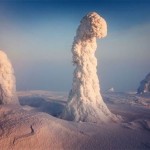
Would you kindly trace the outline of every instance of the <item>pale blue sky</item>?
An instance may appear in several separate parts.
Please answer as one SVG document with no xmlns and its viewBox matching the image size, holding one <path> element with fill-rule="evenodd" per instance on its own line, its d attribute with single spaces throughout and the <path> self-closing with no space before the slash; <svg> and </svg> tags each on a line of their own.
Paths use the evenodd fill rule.
<svg viewBox="0 0 150 150">
<path fill-rule="evenodd" d="M 4 50 L 8 55 L 13 64 L 15 71 L 17 82 L 17 90 L 32 90 L 37 89 L 59 91 L 69 91 L 71 87 L 74 67 L 72 66 L 71 61 L 72 57 L 71 50 L 73 39 L 77 28 L 82 17 L 88 12 L 95 11 L 105 18 L 108 24 L 108 35 L 105 39 L 99 40 L 96 55 L 98 59 L 98 73 L 100 80 L 102 91 L 112 87 L 118 91 L 127 91 L 136 90 L 140 80 L 150 71 L 150 41 L 149 43 L 150 35 L 150 2 L 146 1 L 139 2 L 135 0 L 133 1 L 125 1 L 121 2 L 117 1 L 107 2 L 100 2 L 83 0 L 78 2 L 68 1 L 27 2 L 0 2 L 0 49 Z"/>
</svg>

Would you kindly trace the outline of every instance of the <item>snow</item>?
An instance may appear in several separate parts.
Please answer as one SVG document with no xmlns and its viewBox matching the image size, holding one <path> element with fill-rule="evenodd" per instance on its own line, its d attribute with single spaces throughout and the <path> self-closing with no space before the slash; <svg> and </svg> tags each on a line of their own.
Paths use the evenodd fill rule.
<svg viewBox="0 0 150 150">
<path fill-rule="evenodd" d="M 34 150 L 71 150 L 97 150 L 101 149 L 106 150 L 110 149 L 114 150 L 131 149 L 150 149 L 150 133 L 150 108 L 149 108 L 138 102 L 142 101 L 148 104 L 150 103 L 150 95 L 141 96 L 134 94 L 112 92 L 102 93 L 103 98 L 105 102 L 111 111 L 115 114 L 121 115 L 125 119 L 119 123 L 99 124 L 87 122 L 76 122 L 63 120 L 52 116 L 56 111 L 55 109 L 50 112 L 47 110 L 51 109 L 51 105 L 56 102 L 64 107 L 66 105 L 67 97 L 67 93 L 63 92 L 34 91 L 20 91 L 22 92 L 17 92 L 21 106 L 15 105 L 0 105 L 0 145 L 2 150 L 10 150 L 8 149 L 19 150 L 17 149 L 25 150 L 29 149 Z M 46 110 L 43 110 L 45 106 Z"/>
<path fill-rule="evenodd" d="M 0 51 L 0 103 L 3 104 L 13 104 L 18 103 L 18 99 L 16 95 L 16 83 L 14 73 L 14 71 L 10 61 L 9 60 L 6 54 L 2 51 Z"/>
<path fill-rule="evenodd" d="M 109 89 L 108 88 L 108 92 L 114 92 L 115 91 L 113 87 Z"/>
<path fill-rule="evenodd" d="M 111 120 L 116 121 L 118 120 L 118 118 L 110 112 L 105 103 L 104 103 L 100 93 L 99 80 L 97 74 L 97 60 L 95 56 L 95 52 L 97 47 L 96 38 L 101 38 L 106 36 L 107 34 L 107 25 L 105 20 L 95 12 L 92 12 L 83 17 L 77 30 L 76 36 L 75 36 L 72 48 L 73 60 L 75 67 L 72 88 L 69 94 L 68 100 L 68 104 L 62 116 L 62 118 L 69 120 L 79 121 L 98 122 L 107 122 Z"/>
</svg>

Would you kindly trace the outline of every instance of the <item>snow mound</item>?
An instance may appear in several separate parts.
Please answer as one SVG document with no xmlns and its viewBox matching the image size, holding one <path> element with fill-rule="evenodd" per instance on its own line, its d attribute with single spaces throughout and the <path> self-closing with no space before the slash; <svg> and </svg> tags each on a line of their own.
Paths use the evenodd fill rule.
<svg viewBox="0 0 150 150">
<path fill-rule="evenodd" d="M 18 99 L 16 95 L 16 83 L 15 79 L 14 72 L 13 68 L 6 54 L 2 51 L 0 51 L 0 104 L 5 104 L 18 103 Z"/>
<path fill-rule="evenodd" d="M 59 149 L 63 150 L 72 149 L 83 137 L 84 139 L 84 135 L 78 132 L 77 133 L 77 129 L 73 127 L 71 128 L 69 124 L 63 120 L 58 119 L 44 113 L 41 113 L 29 110 L 27 112 L 27 109 L 23 107 L 14 106 L 10 105 L 0 106 L 0 145 L 2 150 L 11 150 L 9 149 L 17 150 L 21 149 L 22 150 L 26 150 L 30 149 L 35 150 L 59 150 Z"/>
<path fill-rule="evenodd" d="M 109 89 L 108 88 L 108 92 L 114 92 L 115 91 L 113 87 Z"/>
</svg>

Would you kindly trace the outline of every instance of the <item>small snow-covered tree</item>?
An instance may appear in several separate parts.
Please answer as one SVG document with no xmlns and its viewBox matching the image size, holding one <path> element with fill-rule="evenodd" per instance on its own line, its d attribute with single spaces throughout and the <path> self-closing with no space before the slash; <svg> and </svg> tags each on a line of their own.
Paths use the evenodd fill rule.
<svg viewBox="0 0 150 150">
<path fill-rule="evenodd" d="M 2 51 L 0 51 L 0 104 L 14 104 L 18 103 L 18 99 L 16 93 L 16 83 L 14 73 L 14 71 L 10 62 L 6 54 Z"/>
<path fill-rule="evenodd" d="M 95 122 L 106 122 L 112 119 L 117 120 L 116 116 L 110 112 L 103 100 L 100 93 L 99 80 L 97 74 L 97 60 L 95 56 L 95 52 L 97 47 L 96 38 L 102 38 L 106 36 L 107 34 L 107 25 L 104 19 L 96 13 L 92 12 L 83 17 L 77 30 L 74 40 L 72 48 L 73 59 L 73 63 L 75 66 L 73 82 L 71 91 L 70 91 L 68 99 L 68 103 L 63 113 L 62 117 L 68 120 L 80 121 Z"/>
<path fill-rule="evenodd" d="M 137 93 L 140 94 L 146 93 L 150 93 L 150 73 L 148 73 L 145 78 L 145 79 L 140 82 L 140 85 L 138 89 L 137 88 Z"/>
</svg>

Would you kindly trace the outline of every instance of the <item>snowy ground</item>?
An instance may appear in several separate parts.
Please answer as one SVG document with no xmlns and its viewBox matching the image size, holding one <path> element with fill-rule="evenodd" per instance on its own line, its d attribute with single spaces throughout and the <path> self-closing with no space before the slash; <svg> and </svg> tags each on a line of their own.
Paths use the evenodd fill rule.
<svg viewBox="0 0 150 150">
<path fill-rule="evenodd" d="M 105 102 L 111 111 L 116 114 L 120 115 L 123 119 L 121 123 L 114 123 L 114 122 L 107 124 L 98 124 L 82 122 L 77 123 L 75 122 L 67 121 L 57 118 L 63 109 L 66 104 L 68 94 L 61 92 L 35 91 L 22 92 L 18 92 L 18 94 L 21 106 L 12 105 L 0 106 L 0 149 L 3 150 L 61 150 L 130 150 L 141 150 L 150 149 L 150 95 L 146 94 L 142 96 L 137 95 L 133 93 L 122 93 L 110 92 L 102 94 Z"/>
</svg>

